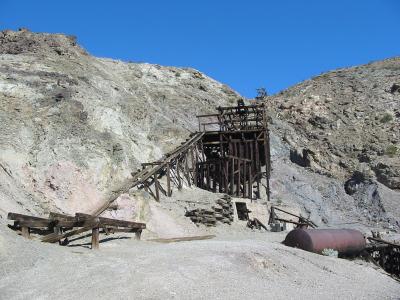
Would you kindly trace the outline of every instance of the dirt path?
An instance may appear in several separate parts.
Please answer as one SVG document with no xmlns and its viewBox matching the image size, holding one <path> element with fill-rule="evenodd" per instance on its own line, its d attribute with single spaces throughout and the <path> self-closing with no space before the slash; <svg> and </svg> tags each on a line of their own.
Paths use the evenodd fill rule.
<svg viewBox="0 0 400 300">
<path fill-rule="evenodd" d="M 78 298 L 87 299 L 208 299 L 289 299 L 293 298 L 306 299 L 397 299 L 400 294 L 400 284 L 370 265 L 360 261 L 350 261 L 322 256 L 283 246 L 279 243 L 285 234 L 248 232 L 231 235 L 220 235 L 211 240 L 184 242 L 166 244 L 128 239 L 119 239 L 101 243 L 99 252 L 85 249 L 84 240 L 75 241 L 76 247 L 60 247 L 56 245 L 47 245 L 15 237 L 7 252 L 13 248 L 14 252 L 1 259 L 0 291 L 2 299 L 74 299 Z"/>
</svg>

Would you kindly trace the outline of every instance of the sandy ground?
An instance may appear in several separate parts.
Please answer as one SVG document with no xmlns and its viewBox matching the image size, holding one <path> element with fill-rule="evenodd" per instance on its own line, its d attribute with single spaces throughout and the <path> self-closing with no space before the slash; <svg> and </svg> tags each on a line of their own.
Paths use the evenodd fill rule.
<svg viewBox="0 0 400 300">
<path fill-rule="evenodd" d="M 287 247 L 279 243 L 284 239 L 285 233 L 255 232 L 243 228 L 233 233 L 232 228 L 222 226 L 213 231 L 218 236 L 211 240 L 172 243 L 164 244 L 147 241 L 137 241 L 124 235 L 113 235 L 111 240 L 102 240 L 99 251 L 89 250 L 88 239 L 80 239 L 75 241 L 68 247 L 40 243 L 36 241 L 26 240 L 7 229 L 0 229 L 0 278 L 1 299 L 134 299 L 292 299 L 400 299 L 400 284 L 378 269 L 360 260 L 352 261 L 318 255 Z M 241 228 L 241 223 L 233 225 Z"/>
</svg>

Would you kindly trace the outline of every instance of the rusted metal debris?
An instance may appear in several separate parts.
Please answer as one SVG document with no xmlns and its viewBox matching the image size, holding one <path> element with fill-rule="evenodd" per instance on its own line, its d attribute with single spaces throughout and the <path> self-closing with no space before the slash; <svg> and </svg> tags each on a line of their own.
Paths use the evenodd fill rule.
<svg viewBox="0 0 400 300">
<path fill-rule="evenodd" d="M 295 229 L 288 233 L 283 243 L 287 246 L 299 248 L 307 251 L 321 254 L 324 249 L 332 249 L 338 251 L 339 256 L 355 256 L 360 254 L 366 247 L 366 241 L 364 235 L 359 231 L 351 229 Z"/>
<path fill-rule="evenodd" d="M 249 219 L 247 223 L 247 227 L 251 228 L 252 229 L 254 228 L 259 230 L 263 229 L 267 231 L 268 230 L 267 228 L 259 219 L 255 218 L 253 220 Z"/>
<path fill-rule="evenodd" d="M 297 215 L 274 206 L 271 206 L 270 214 L 268 222 L 269 226 L 270 225 L 277 222 L 291 223 L 296 225 L 297 228 L 307 228 L 309 227 L 313 228 L 317 228 L 317 225 L 309 219 L 304 217 L 300 215 Z M 290 216 L 297 218 L 298 221 L 296 221 L 284 218 L 279 217 L 276 213 L 276 211 L 279 211 Z"/>
<path fill-rule="evenodd" d="M 383 269 L 390 274 L 394 276 L 398 279 L 400 279 L 400 244 L 393 243 L 379 238 L 368 237 L 370 244 L 367 245 L 366 250 L 368 259 Z"/>
<path fill-rule="evenodd" d="M 14 221 L 13 225 L 9 225 L 9 227 L 15 230 L 20 231 L 22 236 L 26 238 L 30 238 L 32 233 L 44 235 L 41 239 L 42 242 L 54 243 L 59 241 L 60 245 L 68 245 L 68 237 L 92 230 L 92 241 L 91 243 L 92 249 L 99 249 L 99 236 L 100 232 L 107 235 L 111 233 L 120 232 L 130 232 L 135 233 L 136 238 L 140 239 L 141 231 L 147 227 L 144 223 L 140 223 L 114 219 L 99 217 L 81 213 L 76 213 L 75 216 L 71 216 L 57 213 L 50 213 L 48 218 L 42 218 L 9 212 L 8 219 Z"/>
</svg>

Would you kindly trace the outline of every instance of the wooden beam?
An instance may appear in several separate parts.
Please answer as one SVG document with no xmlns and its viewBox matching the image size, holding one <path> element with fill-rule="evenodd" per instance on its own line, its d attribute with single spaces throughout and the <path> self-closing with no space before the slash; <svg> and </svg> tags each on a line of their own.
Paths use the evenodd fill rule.
<svg viewBox="0 0 400 300">
<path fill-rule="evenodd" d="M 49 215 L 49 219 L 53 221 L 54 221 L 53 227 L 68 227 L 66 228 L 74 227 L 78 227 L 83 225 L 81 224 L 79 224 L 74 216 L 71 216 L 63 214 L 52 212 L 50 212 Z"/>
<path fill-rule="evenodd" d="M 52 233 L 45 236 L 40 240 L 43 242 L 53 243 L 65 238 L 68 237 L 82 233 L 90 230 L 95 227 L 99 225 L 99 223 L 95 221 L 83 227 L 78 229 L 67 232 L 62 234 Z"/>
<path fill-rule="evenodd" d="M 37 217 L 26 215 L 15 213 L 10 212 L 7 217 L 9 220 L 13 220 L 16 221 L 16 225 L 28 227 L 40 227 L 38 228 L 45 227 L 50 227 L 53 222 L 52 220 L 44 218 Z"/>
<path fill-rule="evenodd" d="M 239 156 L 240 157 L 236 156 L 227 155 L 226 157 L 229 158 L 239 159 L 246 162 L 251 162 L 251 160 L 249 159 L 243 158 Z"/>
<path fill-rule="evenodd" d="M 181 242 L 186 241 L 201 240 L 210 239 L 215 237 L 215 235 L 206 235 L 204 236 L 198 236 L 186 237 L 168 238 L 164 238 L 150 239 L 146 241 L 149 241 L 163 243 Z"/>
<path fill-rule="evenodd" d="M 98 217 L 91 215 L 83 213 L 76 213 L 76 216 L 77 220 L 81 220 L 87 222 L 92 222 L 92 220 L 94 220 L 98 219 L 99 221 L 99 227 L 110 226 L 122 227 L 136 229 L 145 229 L 147 224 L 135 222 L 122 220 L 108 218 L 102 217 Z"/>
<path fill-rule="evenodd" d="M 172 193 L 171 186 L 171 176 L 170 163 L 168 163 L 167 166 L 167 193 L 168 197 L 171 197 Z"/>
<path fill-rule="evenodd" d="M 158 183 L 157 174 L 154 174 L 154 181 L 155 191 L 156 201 L 158 202 L 160 201 L 159 188 Z"/>
</svg>

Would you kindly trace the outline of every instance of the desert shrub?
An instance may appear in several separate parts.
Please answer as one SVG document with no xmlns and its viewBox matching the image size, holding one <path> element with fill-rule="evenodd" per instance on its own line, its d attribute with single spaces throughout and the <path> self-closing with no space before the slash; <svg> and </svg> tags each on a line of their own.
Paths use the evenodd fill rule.
<svg viewBox="0 0 400 300">
<path fill-rule="evenodd" d="M 395 155 L 396 155 L 396 154 L 398 151 L 397 147 L 395 145 L 391 145 L 387 147 L 385 153 L 387 155 L 391 157 Z"/>
<path fill-rule="evenodd" d="M 267 90 L 263 87 L 259 88 L 256 89 L 257 93 L 257 96 L 254 98 L 257 100 L 264 100 L 266 99 L 268 95 Z"/>
<path fill-rule="evenodd" d="M 380 120 L 381 123 L 387 123 L 392 121 L 393 120 L 393 116 L 389 113 L 385 113 Z"/>
<path fill-rule="evenodd" d="M 338 257 L 338 251 L 333 249 L 327 248 L 326 248 L 322 250 L 321 254 L 325 256 L 334 257 Z"/>
</svg>

